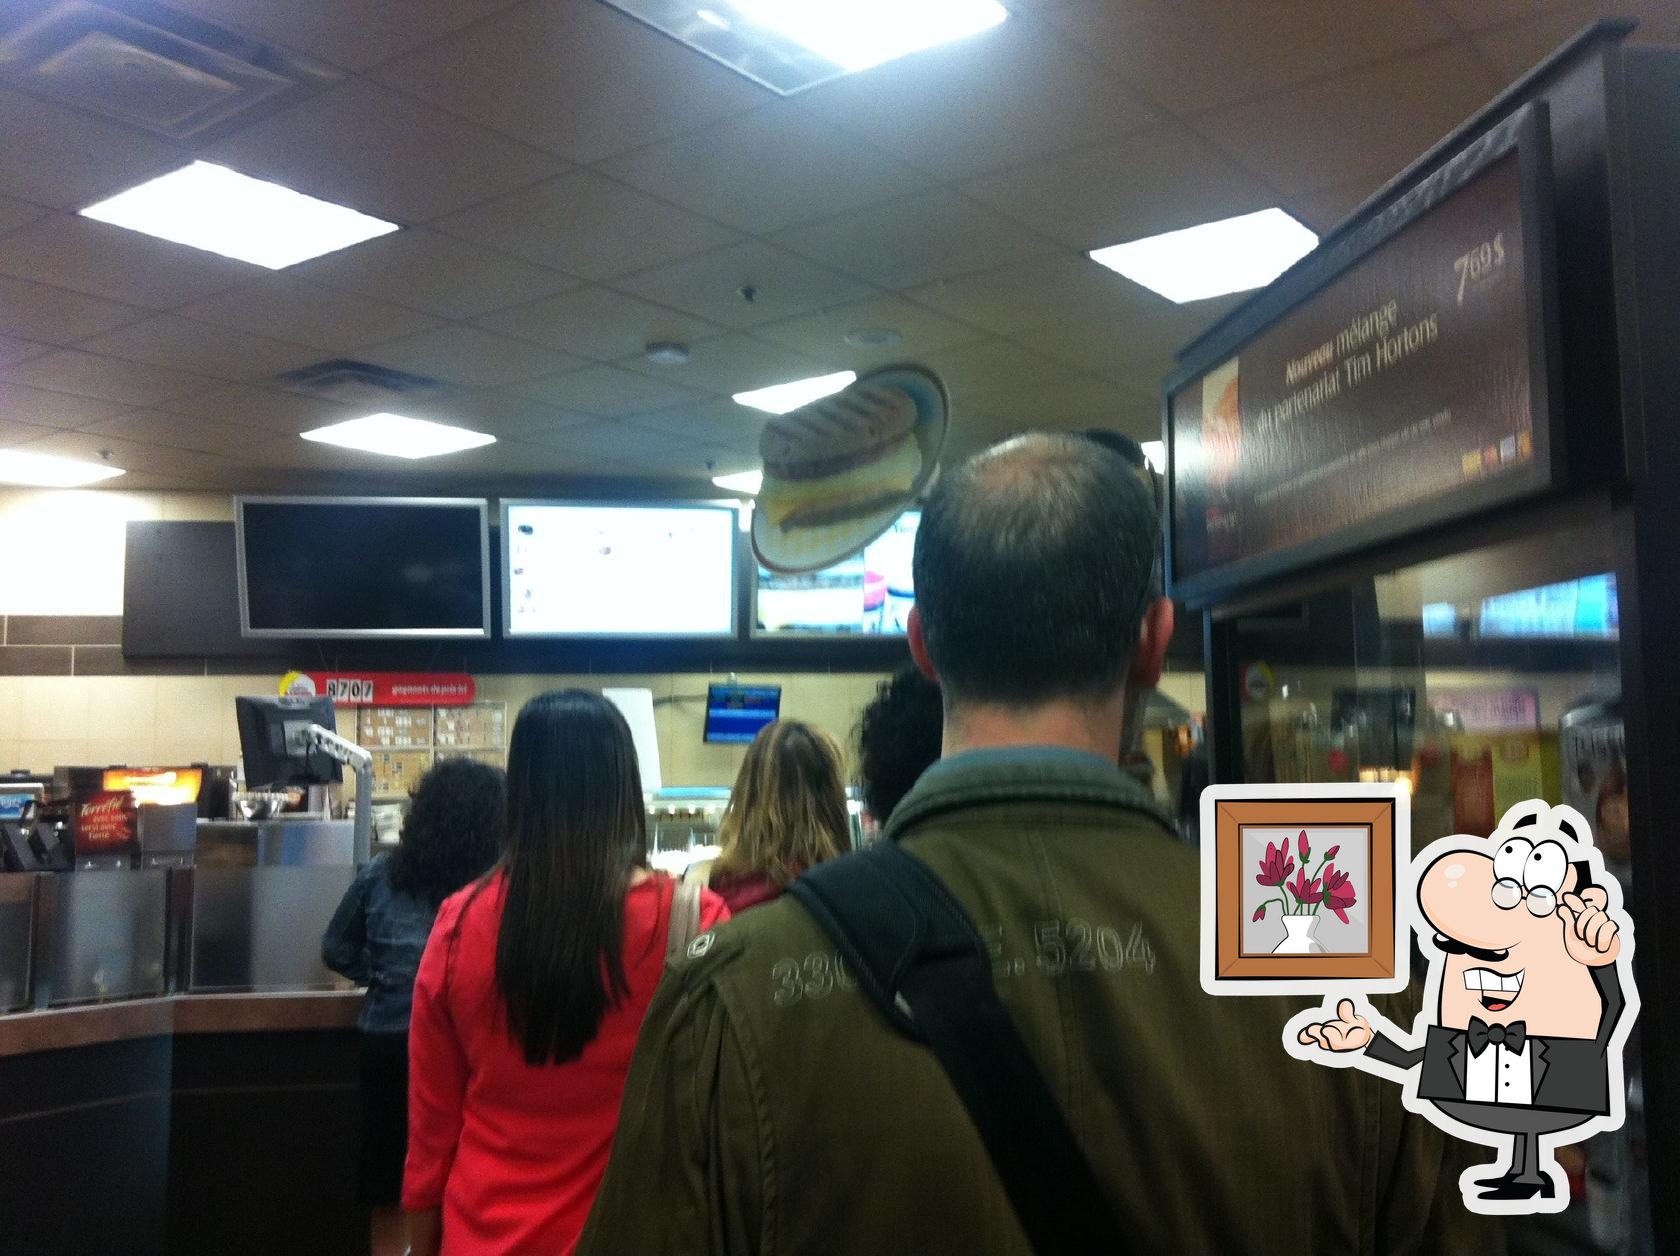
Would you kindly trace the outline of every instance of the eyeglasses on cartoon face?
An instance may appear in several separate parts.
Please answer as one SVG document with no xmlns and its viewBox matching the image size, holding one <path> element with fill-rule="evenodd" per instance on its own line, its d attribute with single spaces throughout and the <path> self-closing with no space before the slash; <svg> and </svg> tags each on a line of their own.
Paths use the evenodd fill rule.
<svg viewBox="0 0 1680 1256">
<path fill-rule="evenodd" d="M 1538 918 L 1555 914 L 1569 866 L 1568 854 L 1558 842 L 1547 840 L 1536 845 L 1523 838 L 1511 837 L 1503 842 L 1493 860 L 1495 879 L 1491 891 L 1493 903 L 1502 910 L 1512 910 L 1525 901 L 1530 913 Z"/>
</svg>

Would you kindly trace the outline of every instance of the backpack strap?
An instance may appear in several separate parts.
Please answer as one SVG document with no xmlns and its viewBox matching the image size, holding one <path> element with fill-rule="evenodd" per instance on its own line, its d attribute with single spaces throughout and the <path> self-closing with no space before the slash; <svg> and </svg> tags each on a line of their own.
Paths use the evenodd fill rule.
<svg viewBox="0 0 1680 1256">
<path fill-rule="evenodd" d="M 675 884 L 670 910 L 666 955 L 666 963 L 684 954 L 697 934 L 699 920 L 701 885 L 695 881 L 684 880 Z"/>
<path fill-rule="evenodd" d="M 827 933 L 873 1003 L 899 1031 L 928 1046 L 946 1072 L 978 1132 L 1032 1248 L 1040 1256 L 1078 1252 L 1126 1253 L 1130 1245 L 1055 1097 L 994 987 L 989 951 L 961 905 L 929 867 L 886 840 L 866 850 L 817 865 L 787 887 Z"/>
</svg>

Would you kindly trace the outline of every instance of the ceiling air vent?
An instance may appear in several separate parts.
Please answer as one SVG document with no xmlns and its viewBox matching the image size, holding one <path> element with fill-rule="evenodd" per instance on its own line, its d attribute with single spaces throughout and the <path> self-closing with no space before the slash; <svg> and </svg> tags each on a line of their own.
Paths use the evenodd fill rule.
<svg viewBox="0 0 1680 1256">
<path fill-rule="evenodd" d="M 19 89 L 173 139 L 203 141 L 340 77 L 336 70 L 153 4 L 128 2 L 121 13 L 83 0 L 65 0 L 33 16 L 17 20 L 0 14 L 0 79 Z"/>
<path fill-rule="evenodd" d="M 347 405 L 364 406 L 384 406 L 396 399 L 420 399 L 436 397 L 447 390 L 440 380 L 356 360 L 337 358 L 316 363 L 276 376 L 276 382 L 282 387 Z"/>
</svg>

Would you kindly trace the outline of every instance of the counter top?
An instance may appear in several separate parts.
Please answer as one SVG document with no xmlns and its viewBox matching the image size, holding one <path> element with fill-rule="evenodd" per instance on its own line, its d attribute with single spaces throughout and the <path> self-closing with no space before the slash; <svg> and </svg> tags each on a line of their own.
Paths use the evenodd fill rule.
<svg viewBox="0 0 1680 1256">
<path fill-rule="evenodd" d="M 0 1016 L 0 1057 L 163 1035 L 345 1029 L 354 1027 L 364 998 L 361 989 L 269 993 L 185 994 Z"/>
</svg>

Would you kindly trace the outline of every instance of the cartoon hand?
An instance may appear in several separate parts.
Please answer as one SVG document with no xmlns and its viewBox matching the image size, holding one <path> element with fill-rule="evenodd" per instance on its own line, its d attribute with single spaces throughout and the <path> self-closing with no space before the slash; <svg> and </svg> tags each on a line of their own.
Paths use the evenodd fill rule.
<svg viewBox="0 0 1680 1256">
<path fill-rule="evenodd" d="M 1608 900 L 1600 887 L 1589 887 L 1581 894 L 1565 894 L 1556 912 L 1563 922 L 1565 949 L 1575 961 L 1587 967 L 1601 967 L 1615 962 L 1620 952 L 1619 926 L 1604 910 Z"/>
<path fill-rule="evenodd" d="M 1363 1049 L 1372 1041 L 1373 1035 L 1367 1019 L 1356 1013 L 1352 999 L 1345 998 L 1338 1001 L 1335 1020 L 1304 1027 L 1298 1035 L 1298 1041 L 1304 1045 L 1316 1044 L 1324 1049 L 1335 1052 L 1345 1052 Z"/>
</svg>

